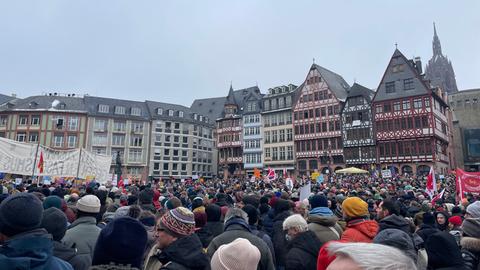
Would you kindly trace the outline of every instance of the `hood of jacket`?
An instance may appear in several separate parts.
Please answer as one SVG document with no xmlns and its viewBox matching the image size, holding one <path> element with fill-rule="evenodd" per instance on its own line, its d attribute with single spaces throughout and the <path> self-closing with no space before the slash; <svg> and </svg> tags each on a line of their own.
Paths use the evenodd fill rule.
<svg viewBox="0 0 480 270">
<path fill-rule="evenodd" d="M 379 230 L 381 231 L 387 229 L 398 229 L 403 231 L 408 234 L 411 234 L 410 225 L 408 221 L 404 218 L 395 214 L 393 214 L 386 217 L 379 221 Z"/>
<path fill-rule="evenodd" d="M 206 266 L 209 265 L 210 261 L 207 255 L 203 253 L 203 248 L 201 243 L 197 235 L 194 234 L 186 237 L 179 238 L 174 242 L 157 255 L 157 257 L 162 264 L 165 264 L 171 261 L 175 262 L 184 266 L 191 269 L 205 269 Z"/>
<path fill-rule="evenodd" d="M 381 244 L 389 246 L 395 247 L 403 251 L 416 262 L 417 260 L 417 252 L 415 248 L 414 242 L 411 236 L 407 233 L 399 229 L 390 228 L 392 229 L 388 229 L 382 230 L 377 234 L 373 240 L 373 243 Z"/>
<path fill-rule="evenodd" d="M 95 226 L 97 222 L 95 217 L 85 216 L 77 219 L 67 228 L 70 229 L 81 224 L 85 224 Z"/>
<path fill-rule="evenodd" d="M 348 222 L 347 224 L 347 228 L 352 228 L 358 231 L 363 234 L 369 238 L 373 239 L 376 235 L 378 233 L 378 229 L 379 227 L 377 222 L 373 220 L 368 220 L 360 219 L 358 220 L 353 220 Z"/>
<path fill-rule="evenodd" d="M 339 219 L 335 216 L 322 216 L 313 214 L 309 214 L 307 218 L 307 222 L 310 223 L 315 223 L 323 226 L 330 227 L 334 227 L 338 220 Z"/>
<path fill-rule="evenodd" d="M 446 232 L 441 231 L 431 235 L 425 242 L 425 248 L 427 252 L 428 256 L 428 266 L 434 269 L 445 267 L 459 266 L 457 267 L 463 266 L 463 261 L 461 253 L 459 248 L 454 237 Z"/>
<path fill-rule="evenodd" d="M 313 215 L 328 216 L 333 216 L 333 212 L 327 207 L 317 207 L 313 209 L 309 212 L 309 215 Z"/>
<path fill-rule="evenodd" d="M 317 257 L 322 244 L 318 238 L 316 236 L 314 232 L 310 231 L 306 231 L 302 233 L 301 233 L 291 240 L 288 244 L 288 249 L 295 248 L 301 249 L 302 250 L 316 258 Z"/>
<path fill-rule="evenodd" d="M 53 251 L 53 246 L 51 238 L 44 229 L 38 229 L 17 235 L 5 242 L 3 246 L 0 249 L 0 268 L 5 269 L 43 269 L 52 255 Z"/>
<path fill-rule="evenodd" d="M 235 230 L 245 230 L 251 232 L 250 230 L 250 226 L 247 223 L 243 218 L 239 218 L 235 217 L 230 219 L 226 222 L 225 223 L 224 227 L 224 231 Z"/>
</svg>

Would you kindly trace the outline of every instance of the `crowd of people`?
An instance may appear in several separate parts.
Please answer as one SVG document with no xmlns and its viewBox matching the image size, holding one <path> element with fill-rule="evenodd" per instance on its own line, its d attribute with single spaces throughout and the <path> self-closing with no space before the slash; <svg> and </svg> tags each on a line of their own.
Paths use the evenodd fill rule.
<svg viewBox="0 0 480 270">
<path fill-rule="evenodd" d="M 177 181 L 170 179 L 144 185 L 132 185 L 120 187 L 92 182 L 84 185 L 54 184 L 50 185 L 2 183 L 0 190 L 0 269 L 143 269 L 148 270 L 167 269 L 258 270 L 339 269 L 463 269 L 480 270 L 480 202 L 476 194 L 465 194 L 465 198 L 457 198 L 454 177 L 447 176 L 438 181 L 438 191 L 444 190 L 443 195 L 432 200 L 425 192 L 425 180 L 420 177 L 400 176 L 384 179 L 374 176 L 348 176 L 332 175 L 320 183 L 310 183 L 311 194 L 300 194 L 301 187 L 307 184 L 308 179 L 299 179 L 290 187 L 281 179 L 272 181 L 231 179 L 227 180 Z"/>
</svg>

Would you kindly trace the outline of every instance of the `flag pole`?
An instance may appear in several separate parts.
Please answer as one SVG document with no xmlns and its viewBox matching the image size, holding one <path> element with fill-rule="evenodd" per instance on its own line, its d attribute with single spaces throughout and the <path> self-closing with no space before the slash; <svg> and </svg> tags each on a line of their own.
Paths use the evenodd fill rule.
<svg viewBox="0 0 480 270">
<path fill-rule="evenodd" d="M 34 162 L 32 172 L 32 181 L 33 183 L 33 179 L 35 172 L 35 167 L 37 166 L 36 162 L 37 164 L 38 149 L 39 151 L 40 142 L 38 142 L 35 155 L 34 160 Z M 38 180 L 37 183 L 38 185 Z"/>
</svg>

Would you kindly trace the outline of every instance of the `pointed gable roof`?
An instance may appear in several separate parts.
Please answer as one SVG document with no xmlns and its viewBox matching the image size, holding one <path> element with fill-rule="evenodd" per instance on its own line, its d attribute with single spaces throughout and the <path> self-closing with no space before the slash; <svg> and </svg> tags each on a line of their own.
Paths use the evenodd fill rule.
<svg viewBox="0 0 480 270">
<path fill-rule="evenodd" d="M 235 97 L 232 85 L 230 85 L 229 93 L 228 94 L 226 98 L 226 102 L 225 105 L 237 105 L 236 100 L 235 102 Z"/>
<path fill-rule="evenodd" d="M 350 87 L 346 81 L 344 80 L 342 76 L 323 67 L 316 64 L 313 64 L 310 70 L 312 69 L 316 69 L 320 74 L 330 89 L 336 97 L 338 99 L 344 102 L 347 96 L 347 91 Z"/>
<path fill-rule="evenodd" d="M 409 60 L 397 49 L 395 49 L 378 87 L 373 100 L 374 102 L 380 101 L 403 98 L 405 97 L 423 95 L 431 93 L 431 91 L 422 76 L 415 67 L 413 61 Z M 404 87 L 404 80 L 413 78 L 413 88 L 405 90 Z M 395 87 L 395 91 L 387 94 L 385 84 L 394 82 Z"/>
<path fill-rule="evenodd" d="M 361 85 L 357 83 L 354 83 L 347 93 L 347 99 L 350 97 L 362 96 L 368 100 L 370 102 L 374 95 L 375 95 L 375 91 L 372 90 Z"/>
</svg>

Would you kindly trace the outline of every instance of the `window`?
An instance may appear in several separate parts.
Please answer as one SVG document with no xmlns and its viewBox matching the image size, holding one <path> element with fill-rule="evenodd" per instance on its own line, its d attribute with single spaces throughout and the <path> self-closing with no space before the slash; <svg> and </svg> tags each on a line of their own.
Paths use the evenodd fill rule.
<svg viewBox="0 0 480 270">
<path fill-rule="evenodd" d="M 124 146 L 125 142 L 125 135 L 112 135 L 112 145 L 119 146 Z"/>
<path fill-rule="evenodd" d="M 94 126 L 94 130 L 97 131 L 105 131 L 106 127 L 106 121 L 102 119 L 95 119 Z"/>
<path fill-rule="evenodd" d="M 328 113 L 329 117 L 331 115 L 333 115 L 333 106 L 328 106 Z"/>
<path fill-rule="evenodd" d="M 272 133 L 272 142 L 275 143 L 278 141 L 277 130 L 273 130 Z"/>
<path fill-rule="evenodd" d="M 132 130 L 137 133 L 143 133 L 143 131 L 144 127 L 142 122 L 132 122 Z"/>
<path fill-rule="evenodd" d="M 395 93 L 395 83 L 394 81 L 392 82 L 386 82 L 385 85 L 387 95 L 389 93 Z"/>
<path fill-rule="evenodd" d="M 397 64 L 398 65 L 394 65 L 392 68 L 392 72 L 395 73 L 400 72 L 404 70 L 404 65 L 402 64 Z"/>
<path fill-rule="evenodd" d="M 125 132 L 126 128 L 126 122 L 120 121 L 114 121 L 114 130 L 112 131 L 117 132 Z"/>
<path fill-rule="evenodd" d="M 428 97 L 424 99 L 425 105 L 426 108 L 430 108 L 430 100 Z"/>
<path fill-rule="evenodd" d="M 5 115 L 1 115 L 3 116 L 0 116 L 0 126 L 6 126 L 8 118 L 9 117 Z"/>
<path fill-rule="evenodd" d="M 130 149 L 129 152 L 129 161 L 132 162 L 142 162 L 142 150 L 140 149 Z"/>
<path fill-rule="evenodd" d="M 383 111 L 383 107 L 381 105 L 377 105 L 376 108 L 376 113 L 382 113 Z"/>
<path fill-rule="evenodd" d="M 409 79 L 405 79 L 403 80 L 404 86 L 404 90 L 410 90 L 414 89 L 414 83 L 413 78 L 407 78 Z"/>
<path fill-rule="evenodd" d="M 383 111 L 386 113 L 390 113 L 391 111 L 391 105 L 390 103 L 386 103 L 385 105 L 384 103 Z"/>
<path fill-rule="evenodd" d="M 98 112 L 103 113 L 109 113 L 109 106 L 107 105 L 99 104 L 98 111 Z"/>
<path fill-rule="evenodd" d="M 404 100 L 402 103 L 403 110 L 410 110 L 411 106 L 410 105 L 410 101 L 408 100 Z"/>
<path fill-rule="evenodd" d="M 183 118 L 184 116 L 184 112 L 183 111 L 179 111 L 179 117 Z"/>
<path fill-rule="evenodd" d="M 131 110 L 131 115 L 136 116 L 141 116 L 141 109 L 136 107 L 132 107 Z"/>
<path fill-rule="evenodd" d="M 141 136 L 135 135 L 130 138 L 130 146 L 137 147 L 141 147 L 143 142 L 143 136 Z"/>
<path fill-rule="evenodd" d="M 168 110 L 168 115 L 170 116 L 174 116 L 174 111 L 172 110 Z M 195 113 L 194 117 L 195 115 L 194 119 L 195 118 L 196 121 L 196 115 Z"/>
<path fill-rule="evenodd" d="M 77 136 L 75 135 L 68 135 L 67 147 L 70 148 L 76 148 L 77 146 Z"/>
<path fill-rule="evenodd" d="M 18 124 L 21 125 L 28 125 L 28 121 L 29 117 L 26 115 L 21 115 L 19 118 Z"/>
<path fill-rule="evenodd" d="M 26 140 L 26 133 L 24 132 L 20 132 L 22 133 L 17 133 L 16 138 L 17 141 L 21 142 L 25 142 Z"/>
<path fill-rule="evenodd" d="M 180 129 L 180 123 L 176 122 L 175 124 L 174 122 L 174 129 L 178 129 L 176 130 Z"/>
<path fill-rule="evenodd" d="M 32 126 L 36 126 L 40 124 L 40 116 L 38 115 L 32 115 L 31 120 L 31 124 Z"/>
<path fill-rule="evenodd" d="M 106 155 L 106 148 L 104 147 L 96 147 L 92 148 L 92 151 L 96 154 L 102 155 Z"/>
<path fill-rule="evenodd" d="M 101 145 L 103 146 L 107 144 L 107 135 L 103 134 L 94 134 L 93 139 L 92 141 L 93 145 Z"/>
<path fill-rule="evenodd" d="M 287 160 L 292 160 L 293 158 L 293 147 L 291 146 L 287 146 Z"/>
<path fill-rule="evenodd" d="M 184 163 L 181 164 L 181 169 L 182 171 L 186 171 L 186 164 Z"/>
<path fill-rule="evenodd" d="M 63 147 L 64 145 L 64 138 L 63 134 L 55 134 L 54 137 L 53 146 L 56 147 Z"/>
<path fill-rule="evenodd" d="M 396 112 L 400 111 L 401 106 L 400 108 L 400 102 L 394 102 L 394 111 Z"/>
<path fill-rule="evenodd" d="M 163 170 L 167 170 L 168 172 L 169 168 L 169 163 L 164 163 L 163 166 Z"/>
<path fill-rule="evenodd" d="M 36 132 L 32 132 L 30 133 L 29 134 L 29 142 L 36 143 L 34 142 L 38 142 L 39 138 L 39 134 Z"/>
<path fill-rule="evenodd" d="M 279 142 L 284 142 L 285 140 L 285 129 L 284 131 L 283 129 L 279 131 Z"/>
<path fill-rule="evenodd" d="M 73 131 L 77 131 L 79 127 L 79 118 L 75 116 L 71 116 L 70 118 L 69 116 L 68 129 L 68 130 Z"/>
<path fill-rule="evenodd" d="M 279 148 L 280 150 L 280 154 L 279 156 L 280 160 L 285 160 L 286 155 L 285 154 L 285 147 L 281 147 Z"/>
<path fill-rule="evenodd" d="M 163 113 L 163 109 L 161 108 L 157 108 L 157 115 L 162 115 Z"/>
<path fill-rule="evenodd" d="M 414 99 L 414 108 L 417 109 L 421 109 L 422 107 L 422 99 Z"/>
<path fill-rule="evenodd" d="M 115 112 L 113 113 L 123 115 L 125 114 L 125 107 L 121 106 L 115 106 Z"/>
<path fill-rule="evenodd" d="M 270 148 L 265 148 L 265 156 L 266 158 L 270 158 Z"/>
</svg>

